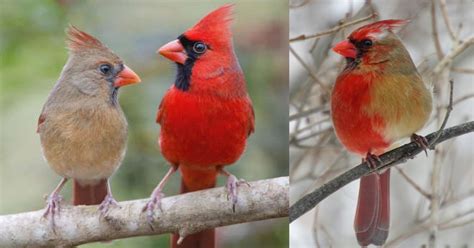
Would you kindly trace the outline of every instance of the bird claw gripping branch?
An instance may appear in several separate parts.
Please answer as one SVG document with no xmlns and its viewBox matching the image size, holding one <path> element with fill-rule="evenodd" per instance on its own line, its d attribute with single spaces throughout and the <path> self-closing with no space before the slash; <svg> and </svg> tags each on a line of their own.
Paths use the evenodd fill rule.
<svg viewBox="0 0 474 248">
<path fill-rule="evenodd" d="M 150 201 L 148 201 L 146 205 L 142 208 L 142 212 L 147 212 L 146 217 L 147 215 L 147 221 L 151 229 L 153 230 L 154 213 L 154 209 L 157 208 L 161 211 L 162 211 L 161 202 L 162 198 L 164 198 L 164 194 L 163 194 L 160 189 L 159 191 L 153 192 Z"/>
<path fill-rule="evenodd" d="M 55 232 L 55 219 L 54 221 L 55 215 L 60 215 L 60 204 L 62 200 L 62 196 L 55 192 L 52 193 L 52 194 L 48 196 L 46 200 L 47 204 L 43 217 L 47 219 L 49 215 L 50 225 L 54 232 Z"/>
<path fill-rule="evenodd" d="M 120 207 L 118 203 L 113 197 L 110 193 L 106 195 L 106 196 L 100 205 L 98 209 L 100 212 L 100 216 L 102 217 L 106 215 L 106 214 L 109 210 L 111 206 L 113 206 Z"/>
<path fill-rule="evenodd" d="M 227 176 L 226 188 L 227 192 L 227 200 L 231 200 L 232 204 L 232 209 L 235 214 L 235 207 L 238 201 L 238 187 L 243 184 L 246 184 L 250 188 L 250 184 L 243 179 L 239 179 L 233 175 L 227 172 L 228 171 L 221 170 L 221 173 Z"/>
<path fill-rule="evenodd" d="M 410 138 L 411 141 L 416 143 L 420 148 L 422 148 L 425 153 L 426 156 L 428 156 L 427 151 L 429 148 L 429 143 L 426 137 L 413 133 Z"/>
<path fill-rule="evenodd" d="M 376 169 L 378 166 L 382 164 L 382 160 L 376 155 L 372 154 L 373 153 L 368 152 L 366 156 L 365 160 L 370 168 L 372 169 Z M 379 173 L 378 170 L 377 173 Z"/>
</svg>

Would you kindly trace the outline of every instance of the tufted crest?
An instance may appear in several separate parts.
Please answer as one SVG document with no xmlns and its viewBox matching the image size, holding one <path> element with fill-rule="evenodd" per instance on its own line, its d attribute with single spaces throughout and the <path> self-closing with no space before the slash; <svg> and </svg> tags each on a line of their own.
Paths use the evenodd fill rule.
<svg viewBox="0 0 474 248">
<path fill-rule="evenodd" d="M 230 25 L 232 21 L 232 16 L 234 5 L 230 4 L 227 4 L 211 12 L 202 19 L 193 27 L 186 31 L 184 34 L 188 39 L 195 40 L 207 41 L 213 43 L 226 43 L 231 41 L 231 36 Z"/>
<path fill-rule="evenodd" d="M 350 39 L 359 41 L 360 40 L 371 37 L 377 37 L 381 35 L 387 31 L 391 31 L 395 28 L 401 27 L 409 22 L 409 20 L 398 20 L 390 19 L 388 20 L 384 20 L 376 22 L 363 26 L 352 32 L 348 39 Z"/>
<path fill-rule="evenodd" d="M 71 51 L 81 51 L 85 49 L 104 48 L 106 48 L 99 40 L 92 36 L 78 29 L 72 25 L 70 25 L 67 30 L 67 41 L 68 49 Z"/>
</svg>

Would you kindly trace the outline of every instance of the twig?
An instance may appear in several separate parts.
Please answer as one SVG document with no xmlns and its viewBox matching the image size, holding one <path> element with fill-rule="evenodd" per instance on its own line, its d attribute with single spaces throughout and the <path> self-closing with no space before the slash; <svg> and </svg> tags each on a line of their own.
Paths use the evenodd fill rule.
<svg viewBox="0 0 474 248">
<path fill-rule="evenodd" d="M 474 74 L 474 69 L 470 68 L 466 68 L 453 67 L 450 69 L 454 72 L 459 73 L 471 74 Z"/>
<path fill-rule="evenodd" d="M 449 105 L 448 103 L 447 109 L 444 120 L 443 121 L 434 139 L 429 143 L 429 147 L 432 149 L 434 149 L 435 148 L 431 145 L 435 143 L 441 134 L 441 132 L 445 127 L 449 118 L 451 112 L 453 108 L 453 80 L 450 80 L 449 82 L 450 86 Z"/>
<path fill-rule="evenodd" d="M 296 113 L 297 114 L 292 115 L 289 117 L 289 121 L 291 121 L 304 117 L 306 117 L 312 114 L 323 110 L 327 108 L 327 106 L 323 105 L 300 112 Z"/>
<path fill-rule="evenodd" d="M 394 167 L 397 169 L 397 170 L 408 183 L 412 186 L 421 194 L 426 198 L 429 199 L 431 199 L 431 194 L 427 192 L 427 191 L 423 189 L 414 181 L 407 175 L 406 174 L 402 169 L 397 166 Z"/>
<path fill-rule="evenodd" d="M 431 0 L 431 22 L 432 32 L 435 48 L 438 59 L 442 59 L 444 55 L 443 53 L 439 39 L 437 28 L 436 8 L 436 0 Z"/>
<path fill-rule="evenodd" d="M 453 216 L 447 218 L 443 221 L 437 222 L 438 223 L 425 222 L 417 225 L 409 229 L 409 230 L 386 243 L 384 247 L 399 247 L 398 245 L 401 241 L 405 240 L 410 237 L 418 234 L 424 231 L 428 228 L 433 225 L 440 227 L 454 220 L 472 213 L 474 209 L 469 209 L 466 211 L 460 212 Z M 457 227 L 459 227 L 453 225 L 452 228 Z"/>
<path fill-rule="evenodd" d="M 439 223 L 439 214 L 441 199 L 441 192 L 439 188 L 440 184 L 441 164 L 441 159 L 442 151 L 438 150 L 435 152 L 435 156 L 433 164 L 433 169 L 431 175 L 431 199 L 430 197 L 431 205 L 431 209 L 430 218 L 432 223 Z M 453 104 L 453 82 L 452 80 L 448 81 L 450 86 L 449 101 L 445 116 L 440 127 L 433 140 L 429 143 L 428 147 L 434 149 L 433 145 L 439 138 L 441 131 L 445 127 L 451 113 Z M 437 247 L 437 241 L 438 225 L 432 225 L 430 228 L 430 233 L 428 241 L 428 247 L 433 248 Z M 441 118 L 438 111 L 438 119 Z"/>
<path fill-rule="evenodd" d="M 445 67 L 449 64 L 451 64 L 455 57 L 457 56 L 470 46 L 474 44 L 474 36 L 470 36 L 467 40 L 461 42 L 453 48 L 451 52 L 447 54 L 441 60 L 436 66 L 433 71 L 435 75 L 440 73 L 443 69 Z"/>
<path fill-rule="evenodd" d="M 291 46 L 289 46 L 289 50 L 306 70 L 310 76 L 325 92 L 329 94 L 330 91 L 328 87 L 316 76 L 312 70 L 303 60 L 294 50 Z"/>
<path fill-rule="evenodd" d="M 449 34 L 452 40 L 452 41 L 456 42 L 457 41 L 457 37 L 454 32 L 450 21 L 449 16 L 447 12 L 446 0 L 439 0 L 441 12 L 446 26 Z"/>
<path fill-rule="evenodd" d="M 337 32 L 342 29 L 347 27 L 353 25 L 363 22 L 376 17 L 377 13 L 374 12 L 368 16 L 349 22 L 336 26 L 326 31 L 320 32 L 315 34 L 307 35 L 300 35 L 296 37 L 292 38 L 289 39 L 289 42 L 301 41 L 304 40 L 321 37 L 322 36 L 331 34 Z"/>
<path fill-rule="evenodd" d="M 288 199 L 289 181 L 288 177 L 281 177 L 272 179 L 251 182 L 249 187 L 245 186 L 239 187 L 239 200 L 234 214 L 232 210 L 232 204 L 227 200 L 226 191 L 223 187 L 164 198 L 162 202 L 162 211 L 156 210 L 154 230 L 149 227 L 145 214 L 141 210 L 148 199 L 120 202 L 120 208 L 112 208 L 105 218 L 101 218 L 96 206 L 64 206 L 61 210 L 61 215 L 56 217 L 56 234 L 51 229 L 48 220 L 42 219 L 43 210 L 10 215 L 0 216 L 0 247 L 72 247 L 81 244 L 136 236 L 153 235 L 165 233 L 179 233 L 181 237 L 203 230 L 228 225 L 253 221 L 288 216 Z"/>
<path fill-rule="evenodd" d="M 290 213 L 289 217 L 290 223 L 295 220 L 318 204 L 327 197 L 349 183 L 369 173 L 374 171 L 364 162 L 334 179 L 312 192 L 303 197 L 290 207 Z M 381 164 L 376 170 L 384 169 L 404 162 L 409 159 L 413 158 L 418 154 L 424 150 L 414 142 L 410 143 L 385 153 L 380 156 Z M 443 130 L 440 135 L 434 146 L 442 142 L 455 137 L 469 133 L 474 131 L 474 121 L 465 123 Z M 426 136 L 429 143 L 435 138 L 436 133 L 432 133 Z"/>
</svg>

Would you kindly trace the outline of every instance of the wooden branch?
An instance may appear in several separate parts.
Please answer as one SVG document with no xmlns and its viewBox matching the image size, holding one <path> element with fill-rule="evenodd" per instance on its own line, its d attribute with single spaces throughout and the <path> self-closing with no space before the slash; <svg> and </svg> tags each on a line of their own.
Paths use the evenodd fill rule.
<svg viewBox="0 0 474 248">
<path fill-rule="evenodd" d="M 162 202 L 162 211 L 156 210 L 153 231 L 146 221 L 146 213 L 142 213 L 142 209 L 148 199 L 119 202 L 120 208 L 112 208 L 106 216 L 101 218 L 96 206 L 63 206 L 60 215 L 56 217 L 56 233 L 52 230 L 48 220 L 42 218 L 43 210 L 9 215 L 0 216 L 0 247 L 70 247 L 86 243 L 137 236 L 152 235 L 167 233 L 179 233 L 182 237 L 203 230 L 227 225 L 288 216 L 288 205 L 289 177 L 282 177 L 272 179 L 250 182 L 250 186 L 243 184 L 239 187 L 238 200 L 234 214 L 231 203 L 227 199 L 226 189 L 222 187 L 164 198 Z"/>
<path fill-rule="evenodd" d="M 376 170 L 381 170 L 399 164 L 403 163 L 407 160 L 413 158 L 418 154 L 424 150 L 414 142 L 410 143 L 385 153 L 380 156 L 381 162 L 379 166 L 374 170 L 370 169 L 365 162 L 344 173 L 336 178 L 325 184 L 319 188 L 303 197 L 290 207 L 290 212 L 289 217 L 290 223 L 292 222 L 313 208 L 330 195 L 351 182 Z M 474 121 L 472 121 L 443 130 L 442 130 L 437 140 L 433 143 L 431 148 L 442 142 L 455 137 L 469 133 L 474 131 Z M 425 136 L 430 144 L 436 138 L 438 131 Z"/>
</svg>

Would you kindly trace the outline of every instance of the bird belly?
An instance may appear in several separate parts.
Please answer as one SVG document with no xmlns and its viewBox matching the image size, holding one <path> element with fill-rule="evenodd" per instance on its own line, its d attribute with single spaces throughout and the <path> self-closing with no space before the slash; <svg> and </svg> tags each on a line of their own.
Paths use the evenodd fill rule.
<svg viewBox="0 0 474 248">
<path fill-rule="evenodd" d="M 385 139 L 383 132 L 386 124 L 384 120 L 377 112 L 367 113 L 366 108 L 372 100 L 369 89 L 371 81 L 358 75 L 350 74 L 348 75 L 343 75 L 336 84 L 332 94 L 331 105 L 332 118 L 333 124 L 336 134 L 343 145 L 350 151 L 364 156 L 369 152 L 375 154 L 381 153 L 390 146 L 390 141 Z"/>
<path fill-rule="evenodd" d="M 333 124 L 337 135 L 342 144 L 350 151 L 364 156 L 369 152 L 374 154 L 378 154 L 384 151 L 390 144 L 379 131 L 384 124 L 383 120 L 378 116 L 368 116 L 363 113 L 353 109 L 339 109 L 335 108 L 333 114 Z"/>
<path fill-rule="evenodd" d="M 172 163 L 182 165 L 204 169 L 221 165 L 226 165 L 234 163 L 244 151 L 248 134 L 248 108 L 244 100 L 226 100 L 194 96 L 189 95 L 172 99 L 165 104 L 166 110 L 161 123 L 161 128 L 159 140 L 160 149 L 166 159 Z"/>
<path fill-rule="evenodd" d="M 92 116 L 77 118 L 77 115 L 65 113 L 52 117 L 50 115 L 43 125 L 40 135 L 43 153 L 51 168 L 57 173 L 63 177 L 76 179 L 83 182 L 94 181 L 110 177 L 119 166 L 125 154 L 126 140 L 126 124 L 125 119 L 119 116 L 113 117 L 108 117 L 104 116 L 96 118 Z M 114 122 L 108 118 L 116 118 L 121 122 Z"/>
</svg>

